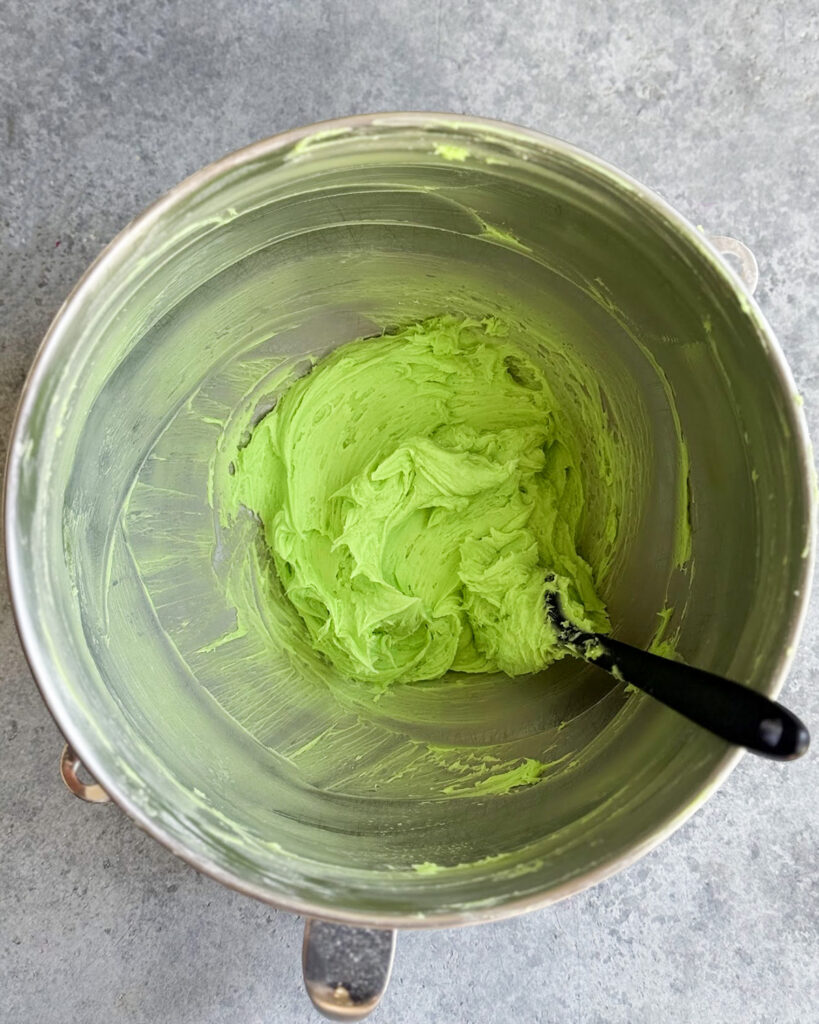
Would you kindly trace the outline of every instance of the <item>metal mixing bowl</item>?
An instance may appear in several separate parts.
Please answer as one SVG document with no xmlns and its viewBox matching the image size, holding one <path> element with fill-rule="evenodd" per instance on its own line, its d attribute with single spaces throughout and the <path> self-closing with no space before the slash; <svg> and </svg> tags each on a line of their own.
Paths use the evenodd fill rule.
<svg viewBox="0 0 819 1024">
<path fill-rule="evenodd" d="M 451 115 L 395 114 L 351 118 L 280 135 L 237 152 L 190 177 L 129 225 L 90 268 L 51 325 L 25 389 L 11 445 L 6 494 L 7 563 L 18 625 L 36 680 L 61 730 L 100 784 L 140 825 L 190 863 L 227 884 L 283 908 L 352 924 L 411 927 L 452 925 L 516 914 L 575 893 L 635 860 L 679 826 L 724 780 L 740 752 L 576 662 L 518 682 L 492 677 L 450 689 L 431 683 L 379 703 L 363 746 L 374 773 L 396 746 L 452 740 L 447 708 L 458 706 L 458 744 L 479 748 L 502 737 L 511 756 L 556 750 L 561 766 L 541 783 L 500 796 L 444 796 L 423 784 L 358 784 L 332 754 L 306 774 L 291 750 L 328 725 L 321 699 L 294 715 L 270 699 L 270 682 L 299 673 L 285 656 L 243 649 L 241 665 L 219 639 L 232 624 L 222 574 L 226 544 L 207 484 L 228 456 L 236 403 L 270 404 L 269 366 L 291 366 L 351 338 L 442 311 L 484 313 L 502 307 L 565 338 L 595 370 L 612 399 L 612 420 L 639 452 L 642 489 L 625 497 L 622 551 L 605 589 L 617 636 L 648 644 L 667 605 L 684 659 L 774 695 L 782 685 L 804 615 L 812 558 L 813 484 L 804 421 L 783 355 L 759 309 L 705 237 L 648 190 L 605 164 L 559 141 L 509 125 Z M 681 558 L 675 530 L 683 501 L 693 525 L 691 558 Z M 367 717 L 352 697 L 344 712 L 350 721 Z"/>
</svg>

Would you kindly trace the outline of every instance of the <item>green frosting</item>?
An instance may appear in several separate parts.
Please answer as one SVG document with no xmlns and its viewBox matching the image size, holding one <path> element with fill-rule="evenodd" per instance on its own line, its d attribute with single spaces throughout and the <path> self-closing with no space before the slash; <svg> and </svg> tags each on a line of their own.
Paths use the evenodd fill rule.
<svg viewBox="0 0 819 1024">
<path fill-rule="evenodd" d="M 254 429 L 248 444 L 238 452 L 231 481 L 231 505 L 244 505 L 261 519 L 265 542 L 287 597 L 303 621 L 312 643 L 344 676 L 381 685 L 436 679 L 451 669 L 471 673 L 501 670 L 511 676 L 537 670 L 565 655 L 542 609 L 546 574 L 554 572 L 565 611 L 582 629 L 605 631 L 609 624 L 594 572 L 577 546 L 586 496 L 577 442 L 544 373 L 496 318 L 470 319 L 440 316 L 378 338 L 357 340 L 336 350 L 291 387 Z"/>
</svg>

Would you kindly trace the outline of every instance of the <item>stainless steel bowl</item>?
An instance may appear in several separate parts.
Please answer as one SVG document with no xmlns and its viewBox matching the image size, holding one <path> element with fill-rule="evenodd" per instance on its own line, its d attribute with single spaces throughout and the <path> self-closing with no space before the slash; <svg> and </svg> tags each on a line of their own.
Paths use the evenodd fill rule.
<svg viewBox="0 0 819 1024">
<path fill-rule="evenodd" d="M 792 379 L 776 340 L 750 295 L 705 237 L 641 184 L 569 145 L 521 128 L 475 118 L 420 113 L 352 117 L 282 134 L 237 152 L 190 177 L 130 224 L 90 267 L 53 322 L 26 385 L 11 443 L 5 500 L 8 570 L 19 630 L 37 682 L 62 732 L 106 792 L 147 831 L 203 872 L 258 899 L 308 915 L 365 927 L 439 927 L 498 918 L 555 902 L 627 866 L 677 828 L 723 781 L 740 754 L 674 714 L 573 664 L 518 682 L 497 678 L 405 688 L 375 705 L 304 678 L 310 696 L 296 714 L 282 703 L 280 685 L 298 685 L 301 668 L 254 637 L 233 648 L 223 565 L 232 552 L 207 488 L 237 440 L 236 406 L 262 410 L 277 386 L 271 372 L 382 326 L 447 310 L 482 313 L 514 307 L 521 323 L 556 335 L 599 372 L 614 424 L 638 455 L 632 480 L 622 482 L 623 543 L 605 588 L 618 636 L 648 644 L 666 606 L 684 659 L 776 695 L 781 686 L 802 624 L 813 554 L 813 483 L 806 429 Z M 500 744 L 510 758 L 553 752 L 556 768 L 541 783 L 503 795 L 443 794 L 436 773 L 409 781 L 383 767 L 412 747 L 428 750 L 443 738 L 479 754 Z M 332 741 L 339 729 L 356 726 L 367 770 L 356 775 Z M 326 735 L 326 757 L 303 762 L 300 753 L 318 734 Z M 692 526 L 690 558 L 677 526 L 687 514 Z M 595 512 L 591 508 L 586 541 L 594 546 Z M 459 726 L 446 725 L 455 705 Z"/>
</svg>

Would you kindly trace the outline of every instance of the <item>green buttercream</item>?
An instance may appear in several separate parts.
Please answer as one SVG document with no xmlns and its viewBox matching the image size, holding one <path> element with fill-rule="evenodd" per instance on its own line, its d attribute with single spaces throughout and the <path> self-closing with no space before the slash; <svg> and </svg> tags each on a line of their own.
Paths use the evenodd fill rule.
<svg viewBox="0 0 819 1024">
<path fill-rule="evenodd" d="M 287 597 L 303 621 L 312 643 L 343 675 L 381 685 L 438 678 L 451 669 L 463 672 L 503 671 L 512 676 L 540 669 L 565 655 L 542 609 L 546 573 L 555 573 L 565 612 L 583 629 L 601 632 L 609 625 L 593 571 L 577 547 L 585 497 L 578 450 L 545 374 L 511 338 L 502 322 L 440 316 L 379 338 L 355 341 L 336 350 L 288 390 L 275 408 L 256 425 L 248 445 L 238 452 L 230 484 L 232 505 L 249 507 L 261 520 L 266 544 Z M 531 783 L 523 764 L 520 782 L 511 785 Z"/>
<path fill-rule="evenodd" d="M 448 143 L 437 143 L 434 148 L 435 153 L 446 160 L 454 162 L 463 162 L 469 157 L 470 153 L 468 148 L 454 144 Z"/>
<path fill-rule="evenodd" d="M 533 758 L 525 758 L 517 765 L 504 771 L 497 772 L 475 783 L 470 788 L 474 793 L 500 795 L 506 794 L 517 788 L 530 785 L 541 778 L 549 765 Z M 457 795 L 463 792 L 464 787 L 457 785 L 452 785 L 444 788 L 443 792 L 449 795 Z"/>
</svg>

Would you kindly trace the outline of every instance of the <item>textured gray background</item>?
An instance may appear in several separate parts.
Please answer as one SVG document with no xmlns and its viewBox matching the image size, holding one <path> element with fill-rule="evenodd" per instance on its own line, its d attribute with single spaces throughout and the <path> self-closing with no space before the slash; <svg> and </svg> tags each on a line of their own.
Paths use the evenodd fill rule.
<svg viewBox="0 0 819 1024">
<path fill-rule="evenodd" d="M 398 108 L 468 111 L 524 123 L 576 142 L 628 170 L 711 231 L 736 234 L 754 248 L 761 262 L 760 300 L 791 361 L 815 435 L 819 436 L 819 361 L 815 349 L 819 317 L 817 153 L 819 149 L 818 2 L 671 2 L 432 0 L 207 0 L 10 0 L 0 8 L 0 445 L 5 443 L 21 384 L 40 338 L 71 285 L 99 249 L 140 209 L 191 171 L 240 145 L 288 127 L 350 112 Z M 785 768 L 746 757 L 715 799 L 672 839 L 628 871 L 569 902 L 515 921 L 468 930 L 402 935 L 392 987 L 375 1022 L 615 1024 L 815 1022 L 819 1013 L 819 754 L 804 762 Z M 0 843 L 0 1021 L 23 1024 L 154 1022 L 192 1024 L 316 1020 L 300 988 L 300 923 L 199 876 L 137 830 L 117 809 L 85 806 L 65 792 L 56 770 L 61 742 L 23 663 L 4 592 L 0 598 Z M 785 696 L 818 729 L 819 605 L 815 601 Z"/>
</svg>

